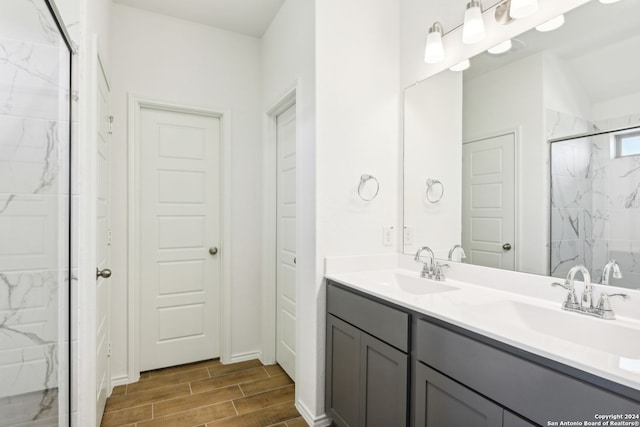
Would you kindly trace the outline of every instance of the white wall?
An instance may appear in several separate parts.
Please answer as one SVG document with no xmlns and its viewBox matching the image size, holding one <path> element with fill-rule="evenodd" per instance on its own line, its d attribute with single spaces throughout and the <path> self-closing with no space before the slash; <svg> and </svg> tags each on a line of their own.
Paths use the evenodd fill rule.
<svg viewBox="0 0 640 427">
<path fill-rule="evenodd" d="M 463 94 L 462 73 L 446 71 L 404 90 L 404 225 L 411 234 L 411 245 L 404 241 L 403 253 L 414 254 L 418 248 L 427 245 L 435 252 L 436 257 L 446 259 L 450 248 L 461 243 L 462 153 L 462 110 Z M 426 198 L 426 179 L 436 179 L 442 182 L 444 193 L 441 200 L 436 203 L 430 203 Z M 442 189 L 436 185 L 430 197 L 436 197 Z"/>
<path fill-rule="evenodd" d="M 238 357 L 258 354 L 260 347 L 260 329 L 256 327 L 260 322 L 260 264 L 257 255 L 261 247 L 261 115 L 261 61 L 259 39 L 115 4 L 113 8 L 111 61 L 112 109 L 115 120 L 112 141 L 112 227 L 113 231 L 112 264 L 113 275 L 110 284 L 112 288 L 112 377 L 124 381 L 131 371 L 127 363 L 127 318 L 126 314 L 128 286 L 127 277 L 127 94 L 178 104 L 230 111 L 231 115 L 231 199 L 222 202 L 231 204 L 231 220 L 225 227 L 231 227 L 231 254 L 232 330 L 231 355 Z"/>
<path fill-rule="evenodd" d="M 516 131 L 516 237 L 516 262 L 517 270 L 531 273 L 544 274 L 547 270 L 548 202 L 549 198 L 547 165 L 548 159 L 548 149 L 544 135 L 543 98 L 543 54 L 535 54 L 488 73 L 483 74 L 465 82 L 463 93 L 463 140 L 467 142 L 502 134 L 508 131 Z"/>
<path fill-rule="evenodd" d="M 543 56 L 543 80 L 544 108 L 578 117 L 587 120 L 592 120 L 592 103 L 588 94 L 585 90 L 580 81 L 576 79 L 573 70 L 567 62 L 546 51 Z"/>
<path fill-rule="evenodd" d="M 297 274 L 298 292 L 297 296 L 298 314 L 296 383 L 297 405 L 300 411 L 310 423 L 316 422 L 323 410 L 316 405 L 317 396 L 323 389 L 323 382 L 318 380 L 317 337 L 309 333 L 318 329 L 315 310 L 317 295 L 315 284 L 317 280 L 316 243 L 316 161 L 315 111 L 316 107 L 315 76 L 315 0 L 286 0 L 262 39 L 262 112 L 268 112 L 291 88 L 296 88 L 297 106 L 297 173 L 298 185 L 296 197 L 297 201 Z M 272 339 L 273 330 L 263 324 L 263 341 Z M 271 295 L 263 295 L 264 304 L 274 304 L 275 298 Z M 272 232 L 273 224 L 266 224 L 266 232 Z M 264 347 L 274 346 L 275 342 L 265 342 Z M 271 143 L 266 134 L 262 144 Z M 273 193 L 265 192 L 265 197 L 272 197 Z M 264 273 L 268 274 L 269 266 L 265 266 Z M 264 307 L 265 313 L 274 307 Z M 269 288 L 263 285 L 263 292 L 267 292 Z M 265 166 L 271 162 L 265 159 Z"/>
<path fill-rule="evenodd" d="M 593 119 L 600 124 L 604 121 L 608 121 L 606 128 L 620 127 L 633 123 L 625 123 L 615 119 L 632 115 L 640 116 L 640 92 L 635 92 L 620 97 L 597 103 L 593 105 Z"/>
<path fill-rule="evenodd" d="M 305 335 L 300 347 L 305 349 L 305 357 L 299 357 L 314 378 L 310 377 L 299 397 L 313 414 L 321 414 L 324 409 L 325 292 L 322 277 L 325 256 L 397 252 L 397 245 L 383 246 L 382 232 L 384 226 L 394 226 L 397 233 L 400 222 L 398 215 L 399 196 L 398 181 L 401 174 L 399 154 L 399 3 L 394 0 L 355 0 L 347 2 L 336 0 L 316 1 L 316 248 L 316 281 L 303 284 L 305 311 L 300 323 Z M 357 192 L 360 174 L 372 174 L 379 180 L 380 190 L 376 199 L 368 203 L 358 199 Z"/>
</svg>

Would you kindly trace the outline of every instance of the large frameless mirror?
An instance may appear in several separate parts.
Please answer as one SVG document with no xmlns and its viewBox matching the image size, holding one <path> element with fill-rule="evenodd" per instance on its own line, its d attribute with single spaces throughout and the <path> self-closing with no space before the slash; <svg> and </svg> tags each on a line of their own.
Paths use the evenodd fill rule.
<svg viewBox="0 0 640 427">
<path fill-rule="evenodd" d="M 614 279 L 609 283 L 640 289 L 640 228 L 635 218 L 640 218 L 640 196 L 629 204 L 622 201 L 637 193 L 640 182 L 640 168 L 633 167 L 640 157 L 632 155 L 616 160 L 611 147 L 613 134 L 590 140 L 591 146 L 567 156 L 568 148 L 551 149 L 550 141 L 574 135 L 630 128 L 640 122 L 640 60 L 636 54 L 640 49 L 640 31 L 637 24 L 640 2 L 624 0 L 611 5 L 595 1 L 584 4 L 559 18 L 564 24 L 550 32 L 548 28 L 532 29 L 510 40 L 494 53 L 485 52 L 470 59 L 470 67 L 464 72 L 447 70 L 406 89 L 404 95 L 404 252 L 413 255 L 420 246 L 430 246 L 439 258 L 448 259 L 450 248 L 462 244 L 466 257 L 461 261 L 478 265 L 545 275 L 563 276 L 572 265 L 583 263 L 589 267 L 595 282 L 599 282 L 603 266 L 612 258 L 617 258 L 624 279 Z M 592 177 L 597 162 L 608 155 L 610 159 L 606 186 Z M 594 201 L 606 199 L 607 212 Z M 460 261 L 461 250 L 452 253 L 453 261 Z M 555 181 L 552 199 L 552 171 Z M 562 161 L 557 152 L 565 153 Z"/>
</svg>

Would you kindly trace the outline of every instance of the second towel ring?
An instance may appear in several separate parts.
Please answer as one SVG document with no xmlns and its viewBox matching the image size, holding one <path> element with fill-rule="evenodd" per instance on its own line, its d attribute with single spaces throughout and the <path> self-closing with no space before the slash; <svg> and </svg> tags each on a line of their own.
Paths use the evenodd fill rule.
<svg viewBox="0 0 640 427">
<path fill-rule="evenodd" d="M 439 180 L 435 179 L 426 179 L 426 199 L 431 203 L 438 203 L 443 198 L 444 194 L 444 185 Z M 433 197 L 430 192 L 435 191 L 438 185 L 440 188 L 439 194 L 437 197 Z"/>
<path fill-rule="evenodd" d="M 358 194 L 361 199 L 368 202 L 374 200 L 377 195 L 379 191 L 379 182 L 374 176 L 366 174 L 362 174 L 360 180 L 358 187 Z M 372 180 L 375 184 L 375 191 L 373 195 L 369 197 L 365 197 L 363 194 L 363 190 L 368 180 Z"/>
</svg>

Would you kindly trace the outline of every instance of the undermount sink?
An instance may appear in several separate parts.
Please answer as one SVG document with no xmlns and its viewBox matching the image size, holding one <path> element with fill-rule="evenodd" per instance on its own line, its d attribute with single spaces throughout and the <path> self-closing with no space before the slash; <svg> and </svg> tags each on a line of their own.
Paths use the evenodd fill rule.
<svg viewBox="0 0 640 427">
<path fill-rule="evenodd" d="M 352 273 L 362 280 L 365 280 L 375 285 L 394 287 L 404 292 L 416 295 L 423 295 L 457 290 L 458 288 L 442 283 L 395 271 L 366 271 L 367 272 Z"/>
<path fill-rule="evenodd" d="M 585 315 L 563 311 L 539 306 L 516 301 L 500 301 L 474 307 L 468 314 L 484 324 L 488 323 L 498 328 L 505 325 L 528 330 L 565 341 L 632 359 L 640 359 L 640 330 L 630 328 L 610 320 L 591 318 Z"/>
</svg>

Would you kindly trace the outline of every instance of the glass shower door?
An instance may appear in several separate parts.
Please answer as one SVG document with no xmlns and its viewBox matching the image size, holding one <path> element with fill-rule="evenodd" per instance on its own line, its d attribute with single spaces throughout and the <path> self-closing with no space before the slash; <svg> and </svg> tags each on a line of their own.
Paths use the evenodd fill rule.
<svg viewBox="0 0 640 427">
<path fill-rule="evenodd" d="M 46 0 L 3 0 L 0 4 L 0 426 L 69 425 L 69 367 L 70 195 L 70 103 L 71 53 Z"/>
</svg>

